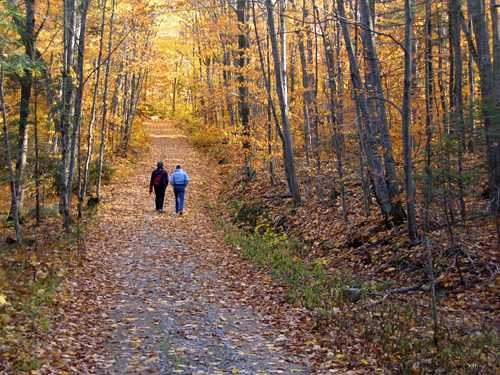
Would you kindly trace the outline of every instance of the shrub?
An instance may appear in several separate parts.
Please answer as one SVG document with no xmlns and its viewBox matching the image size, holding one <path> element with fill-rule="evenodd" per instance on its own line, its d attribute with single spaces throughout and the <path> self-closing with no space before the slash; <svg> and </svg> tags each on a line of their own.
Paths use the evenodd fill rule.
<svg viewBox="0 0 500 375">
<path fill-rule="evenodd" d="M 334 305 L 344 304 L 344 296 L 342 292 L 347 285 L 352 282 L 352 278 L 345 272 L 328 273 L 323 264 L 319 262 L 312 264 L 302 258 L 304 244 L 301 242 L 282 233 L 276 233 L 272 228 L 265 225 L 257 226 L 253 232 L 247 232 L 226 224 L 225 229 L 225 239 L 227 243 L 240 248 L 245 256 L 254 261 L 257 265 L 270 271 L 273 276 L 285 286 L 286 296 L 290 302 L 313 309 L 327 309 Z"/>
<path fill-rule="evenodd" d="M 186 134 L 189 142 L 196 147 L 202 149 L 210 154 L 212 158 L 219 161 L 225 159 L 229 150 L 228 149 L 230 138 L 228 134 L 222 129 L 214 125 L 204 125 L 201 120 L 195 117 L 191 113 L 183 112 L 176 115 L 176 119 Z"/>
<path fill-rule="evenodd" d="M 116 172 L 115 167 L 108 161 L 104 159 L 102 170 L 102 183 L 106 184 L 111 182 L 112 178 Z M 91 163 L 89 173 L 89 186 L 97 185 L 98 169 L 98 161 L 96 160 Z"/>
</svg>

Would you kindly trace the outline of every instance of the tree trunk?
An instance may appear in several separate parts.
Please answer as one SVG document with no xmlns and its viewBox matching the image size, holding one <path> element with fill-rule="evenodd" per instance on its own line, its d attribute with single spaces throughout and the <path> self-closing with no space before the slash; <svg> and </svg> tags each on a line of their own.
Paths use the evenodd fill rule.
<svg viewBox="0 0 500 375">
<path fill-rule="evenodd" d="M 293 198 L 295 205 L 300 205 L 301 201 L 300 192 L 296 177 L 293 144 L 291 132 L 291 128 L 288 116 L 287 105 L 285 93 L 282 78 L 282 69 L 278 47 L 277 34 L 276 34 L 273 5 L 271 0 L 266 0 L 267 17 L 271 46 L 273 55 L 277 94 L 279 100 L 282 124 L 283 138 L 283 154 L 286 176 L 289 188 Z"/>
<path fill-rule="evenodd" d="M 16 164 L 16 199 L 18 216 L 21 216 L 24 195 L 23 186 L 24 175 L 27 161 L 28 137 L 28 125 L 29 109 L 33 79 L 32 67 L 26 67 L 23 71 L 23 76 L 20 78 L 21 94 L 19 110 L 18 146 Z M 34 32 L 35 24 L 35 4 L 34 0 L 24 0 L 25 8 L 25 23 L 23 24 L 19 21 L 15 20 L 19 31 L 26 55 L 29 61 L 33 61 L 35 49 L 35 36 Z M 13 211 L 14 206 L 11 206 L 11 214 Z"/>
<path fill-rule="evenodd" d="M 380 135 L 380 142 L 382 147 L 385 172 L 388 187 L 391 199 L 393 199 L 399 195 L 399 188 L 397 182 L 397 178 L 395 164 L 392 147 L 392 142 L 390 137 L 385 105 L 385 95 L 383 91 L 381 77 L 381 69 L 376 47 L 376 43 L 373 32 L 374 30 L 373 19 L 370 0 L 360 0 L 360 12 L 361 32 L 362 40 L 365 52 L 366 61 L 368 70 L 366 76 L 367 77 L 368 95 L 371 95 L 367 99 L 374 102 L 371 108 L 376 108 L 376 114 L 373 115 L 374 119 L 373 123 L 377 131 Z"/>
<path fill-rule="evenodd" d="M 67 194 L 66 198 L 68 206 L 67 214 L 70 215 L 72 191 L 72 186 L 75 164 L 77 144 L 80 132 L 82 113 L 82 107 L 84 84 L 84 63 L 85 41 L 87 14 L 90 0 L 83 0 L 81 4 L 80 15 L 80 22 L 78 44 L 78 51 L 76 72 L 77 72 L 78 85 L 75 98 L 73 120 L 73 130 L 71 138 L 69 161 L 69 167 L 66 190 Z M 69 222 L 70 218 L 69 217 L 64 220 Z"/>
<path fill-rule="evenodd" d="M 468 132 L 468 137 L 467 148 L 470 152 L 474 152 L 475 134 L 475 100 L 475 81 L 474 60 L 473 55 L 469 50 L 468 57 L 468 114 L 467 122 Z"/>
<path fill-rule="evenodd" d="M 446 58 L 443 43 L 444 39 L 443 32 L 442 15 L 440 10 L 439 14 L 437 28 L 439 44 L 438 45 L 438 58 L 437 81 L 439 92 L 439 106 L 436 107 L 438 116 L 441 120 L 442 126 L 441 134 L 447 132 L 446 125 L 448 122 L 449 107 L 447 102 L 444 78 L 444 74 L 446 71 L 444 60 Z M 450 170 L 449 163 L 449 156 L 445 155 L 444 157 L 440 156 L 439 159 L 440 167 L 443 183 L 443 204 L 445 216 L 448 223 L 448 228 L 451 228 L 451 225 L 454 221 L 454 212 L 452 204 L 450 177 L 450 173 L 446 172 Z M 448 146 L 443 147 L 447 150 Z"/>
<path fill-rule="evenodd" d="M 314 71 L 310 76 L 311 86 L 313 90 L 313 123 L 313 149 L 312 149 L 315 161 L 316 173 L 315 179 L 316 185 L 316 197 L 321 200 L 323 196 L 321 185 L 321 160 L 320 137 L 320 124 L 321 122 L 319 105 L 318 104 L 318 93 L 319 71 L 318 57 L 319 55 L 317 23 L 321 22 L 317 20 L 313 11 L 313 30 L 309 26 L 307 34 L 309 54 L 309 65 L 314 65 Z M 314 35 L 314 53 L 313 50 L 313 46 L 312 35 Z M 313 8 L 315 5 L 315 1 L 313 1 Z"/>
<path fill-rule="evenodd" d="M 405 0 L 405 41 L 404 45 L 405 49 L 404 54 L 404 82 L 402 106 L 403 116 L 402 131 L 404 160 L 405 180 L 405 184 L 408 232 L 411 242 L 416 242 L 418 237 L 416 221 L 415 198 L 415 188 L 413 174 L 411 131 L 411 101 L 413 82 L 412 83 L 413 73 L 412 64 L 413 60 L 412 51 L 413 22 L 414 14 L 414 0 Z"/>
<path fill-rule="evenodd" d="M 242 144 L 244 156 L 244 174 L 246 179 L 250 179 L 254 173 L 251 166 L 252 155 L 250 137 L 250 109 L 248 101 L 248 84 L 245 72 L 245 68 L 247 64 L 248 57 L 247 56 L 249 46 L 249 42 L 247 34 L 247 0 L 237 0 L 238 41 L 238 61 L 237 59 L 238 69 L 237 77 L 238 83 L 238 99 L 239 115 L 242 127 Z"/>
<path fill-rule="evenodd" d="M 115 79 L 113 92 L 111 113 L 113 117 L 119 116 L 119 95 L 123 79 L 123 63 L 120 63 L 116 79 Z"/>
<path fill-rule="evenodd" d="M 173 83 L 172 94 L 171 117 L 175 117 L 176 111 L 176 98 L 177 94 L 178 76 L 177 78 L 178 72 L 178 64 L 176 61 L 175 66 L 175 74 Z"/>
<path fill-rule="evenodd" d="M 437 343 L 438 325 L 436 290 L 436 284 L 434 274 L 432 254 L 428 233 L 430 229 L 430 210 L 433 194 L 432 152 L 433 120 L 434 86 L 433 52 L 432 49 L 432 0 L 425 0 L 425 21 L 424 25 L 425 47 L 425 96 L 426 116 L 425 127 L 426 135 L 425 158 L 425 175 L 423 225 L 424 229 L 424 233 L 423 240 L 427 255 L 428 269 L 428 274 L 431 284 L 431 306 L 432 316 L 434 323 L 434 335 L 435 343 Z"/>
<path fill-rule="evenodd" d="M 341 202 L 342 216 L 347 222 L 347 211 L 345 185 L 344 178 L 343 155 L 343 148 L 340 128 L 343 120 L 341 113 L 342 109 L 338 99 L 337 92 L 336 74 L 334 50 L 332 41 L 327 33 L 326 27 L 320 21 L 319 25 L 323 42 L 326 66 L 327 70 L 328 101 L 328 105 L 330 113 L 330 120 L 332 125 L 333 133 L 332 137 L 335 151 L 337 172 L 339 176 L 339 185 Z M 317 7 L 315 10 L 317 14 L 316 18 L 320 19 Z M 341 68 L 337 72 L 340 80 Z M 339 39 L 337 41 L 338 47 L 340 47 Z M 337 59 L 337 63 L 341 63 Z"/>
<path fill-rule="evenodd" d="M 482 110 L 484 121 L 485 134 L 487 145 L 487 157 L 489 168 L 489 182 L 490 208 L 492 213 L 498 217 L 500 214 L 500 116 L 498 115 L 500 102 L 498 84 L 495 79 L 489 43 L 490 39 L 489 32 L 486 22 L 484 4 L 483 0 L 468 0 L 468 9 L 472 21 L 476 42 L 479 63 L 480 85 L 482 97 Z"/>
<path fill-rule="evenodd" d="M 281 72 L 283 87 L 284 103 L 285 101 L 286 107 L 285 109 L 288 117 L 288 87 L 287 64 L 287 44 L 286 32 L 287 34 L 286 25 L 286 16 L 287 0 L 277 0 L 279 7 L 279 25 L 280 51 L 280 58 Z"/>
<path fill-rule="evenodd" d="M 495 79 L 495 82 L 500 82 L 500 25 L 498 12 L 498 8 L 500 5 L 497 0 L 490 0 L 491 25 L 493 42 L 493 67 Z M 500 95 L 500 88 L 498 84 L 496 86 L 497 96 L 497 100 Z"/>
<path fill-rule="evenodd" d="M 122 148 L 121 146 L 121 151 L 125 156 L 128 151 L 128 146 L 131 138 L 134 120 L 140 98 L 144 78 L 146 74 L 140 73 L 134 73 L 132 79 L 131 86 L 131 90 L 129 104 L 126 116 L 126 122 L 125 133 Z"/>
<path fill-rule="evenodd" d="M 359 108 L 364 128 L 361 133 L 363 147 L 366 153 L 366 158 L 373 188 L 380 208 L 382 213 L 386 219 L 396 225 L 399 225 L 404 219 L 404 212 L 400 203 L 391 201 L 390 193 L 384 177 L 383 167 L 380 156 L 377 150 L 377 145 L 375 131 L 373 123 L 369 113 L 369 108 L 363 88 L 358 62 L 352 46 L 351 39 L 345 13 L 344 0 L 337 0 L 338 12 L 341 19 L 341 24 L 345 45 L 349 60 L 351 76 L 351 82 L 353 87 L 355 99 Z"/>
<path fill-rule="evenodd" d="M 63 216 L 63 224 L 66 231 L 69 231 L 70 227 L 69 202 L 68 198 L 71 193 L 68 191 L 70 147 L 70 134 L 72 130 L 72 124 L 74 108 L 73 106 L 74 100 L 74 85 L 72 73 L 73 61 L 73 52 L 75 36 L 75 0 L 68 0 L 64 2 L 64 32 L 63 36 L 64 40 L 62 83 L 62 101 L 61 124 L 61 164 L 60 175 L 61 177 L 60 186 L 61 208 Z"/>
<path fill-rule="evenodd" d="M 499 4 L 497 0 L 490 0 L 491 4 L 491 20 L 493 39 L 493 70 L 495 85 L 494 119 L 495 119 L 490 129 L 490 160 L 490 189 L 492 192 L 492 212 L 496 214 L 497 218 L 497 230 L 498 228 L 498 217 L 500 217 L 500 83 L 500 25 L 498 11 Z M 500 235 L 498 239 L 500 243 Z"/>
<path fill-rule="evenodd" d="M 272 147 L 273 137 L 272 125 L 273 121 L 278 133 L 280 134 L 282 139 L 282 134 L 273 99 L 271 93 L 271 73 L 270 68 L 269 45 L 269 35 L 266 39 L 267 43 L 266 49 L 267 53 L 266 59 L 266 63 L 264 63 L 264 59 L 260 37 L 258 29 L 255 8 L 255 2 L 252 2 L 252 17 L 257 47 L 259 55 L 260 69 L 264 80 L 267 97 L 267 140 L 269 163 L 269 172 L 270 184 L 274 187 L 276 180 L 274 169 L 274 165 L 273 146 Z"/>
<path fill-rule="evenodd" d="M 19 219 L 17 187 L 17 181 L 14 170 L 12 166 L 12 157 L 9 139 L 9 133 L 7 120 L 4 90 L 4 76 L 3 67 L 0 63 L 0 110 L 2 114 L 2 118 L 4 138 L 4 150 L 5 148 L 4 160 L 7 167 L 11 193 L 11 215 L 14 223 L 17 243 L 21 243 L 22 239 L 22 234 Z"/>
<path fill-rule="evenodd" d="M 100 141 L 97 175 L 96 196 L 97 201 L 100 201 L 101 197 L 100 193 L 101 189 L 103 165 L 105 156 L 105 149 L 107 129 L 107 119 L 108 97 L 108 91 L 111 62 L 112 59 L 111 54 L 113 47 L 113 33 L 114 19 L 116 4 L 116 0 L 112 0 L 112 4 L 109 25 L 108 52 L 105 67 L 102 101 L 101 118 Z"/>
<path fill-rule="evenodd" d="M 424 232 L 429 232 L 430 214 L 430 207 L 432 200 L 432 186 L 433 182 L 432 159 L 432 144 L 433 130 L 434 90 L 434 76 L 433 61 L 432 38 L 432 0 L 426 0 L 425 5 L 425 22 L 424 26 L 425 40 L 425 106 L 426 110 L 425 129 L 426 134 L 425 157 L 425 170 L 424 213 L 423 217 L 424 225 Z"/>
<path fill-rule="evenodd" d="M 449 0 L 449 33 L 452 56 L 452 67 L 453 67 L 450 97 L 451 126 L 453 130 L 453 134 L 454 138 L 458 138 L 457 153 L 457 173 L 459 192 L 459 201 L 460 213 L 463 223 L 465 221 L 464 185 L 462 176 L 463 152 L 465 148 L 465 131 L 463 111 L 463 96 L 462 92 L 463 80 L 463 67 L 461 43 L 460 39 L 461 23 L 461 0 Z"/>
<path fill-rule="evenodd" d="M 38 82 L 35 74 L 34 85 L 34 117 L 33 121 L 34 133 L 35 160 L 34 176 L 35 182 L 35 211 L 36 225 L 40 225 L 41 221 L 41 215 L 40 208 L 41 198 L 40 173 L 39 150 L 39 137 L 38 114 Z"/>
<path fill-rule="evenodd" d="M 224 66 L 223 71 L 223 77 L 224 85 L 227 91 L 229 91 L 229 85 L 231 78 L 230 68 L 231 66 L 231 54 L 229 50 L 224 50 L 223 57 L 223 62 Z M 233 102 L 230 95 L 226 93 L 226 103 L 227 109 L 229 116 L 230 126 L 233 127 L 235 123 L 235 119 L 233 107 Z M 223 41 L 223 48 L 226 48 L 224 40 Z"/>
<path fill-rule="evenodd" d="M 97 98 L 99 87 L 102 58 L 103 50 L 104 38 L 105 20 L 106 0 L 103 0 L 102 4 L 100 28 L 99 46 L 97 59 L 95 60 L 94 67 L 94 82 L 92 94 L 92 99 L 90 115 L 87 138 L 87 146 L 83 170 L 83 177 L 80 189 L 79 190 L 79 205 L 78 209 L 80 217 L 82 212 L 83 204 L 84 199 L 87 193 L 90 164 L 91 163 L 94 141 L 94 128 L 96 119 L 97 103 Z"/>
<path fill-rule="evenodd" d="M 310 159 L 310 153 L 312 146 L 312 133 L 311 116 L 313 101 L 313 96 L 312 89 L 310 86 L 308 67 L 303 38 L 303 34 L 298 35 L 299 40 L 298 45 L 302 70 L 303 100 L 304 126 L 304 150 L 307 170 L 305 180 L 305 188 L 306 200 L 310 193 L 312 182 L 312 171 Z"/>
</svg>

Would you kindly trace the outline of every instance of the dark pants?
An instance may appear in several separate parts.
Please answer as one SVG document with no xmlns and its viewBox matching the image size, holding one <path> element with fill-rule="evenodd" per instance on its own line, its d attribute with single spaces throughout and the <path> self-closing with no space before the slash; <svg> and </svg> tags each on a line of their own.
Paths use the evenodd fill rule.
<svg viewBox="0 0 500 375">
<path fill-rule="evenodd" d="M 157 186 L 154 187 L 155 195 L 156 210 L 161 210 L 163 209 L 165 194 L 166 187 L 160 187 L 162 186 L 156 187 Z"/>
<path fill-rule="evenodd" d="M 176 213 L 183 212 L 184 204 L 184 200 L 185 192 L 184 190 L 180 190 L 174 189 L 175 201 Z"/>
</svg>

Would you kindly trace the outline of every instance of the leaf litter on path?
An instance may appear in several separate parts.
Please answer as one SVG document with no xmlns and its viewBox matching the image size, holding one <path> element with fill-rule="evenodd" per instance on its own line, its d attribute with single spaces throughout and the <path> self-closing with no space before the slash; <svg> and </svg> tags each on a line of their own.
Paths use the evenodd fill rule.
<svg viewBox="0 0 500 375">
<path fill-rule="evenodd" d="M 190 147 L 172 123 L 154 122 L 147 127 L 153 145 L 151 151 L 137 166 L 137 172 L 125 181 L 110 187 L 106 207 L 100 209 L 97 220 L 87 234 L 85 250 L 82 256 L 82 265 L 68 282 L 71 297 L 58 310 L 58 321 L 45 348 L 45 354 L 51 361 L 41 369 L 41 373 L 166 374 L 297 374 L 310 372 L 305 359 L 286 350 L 293 347 L 286 323 L 279 329 L 269 323 L 275 318 L 252 309 L 262 280 L 269 282 L 262 274 L 255 278 L 255 268 L 245 275 L 246 263 L 240 264 L 213 228 L 209 217 L 204 208 L 206 199 L 215 200 L 217 195 L 217 180 L 214 168 L 204 155 Z M 155 213 L 153 198 L 147 194 L 150 173 L 157 160 L 163 160 L 169 172 L 180 163 L 190 175 L 191 181 L 186 193 L 186 215 L 180 217 L 173 214 L 173 193 L 169 187 L 166 196 L 166 214 Z M 274 306 L 277 312 L 284 307 Z"/>
</svg>

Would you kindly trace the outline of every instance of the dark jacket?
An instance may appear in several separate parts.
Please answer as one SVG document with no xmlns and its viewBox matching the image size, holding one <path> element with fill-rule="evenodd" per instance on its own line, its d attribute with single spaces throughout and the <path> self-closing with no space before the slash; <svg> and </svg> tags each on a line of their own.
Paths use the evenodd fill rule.
<svg viewBox="0 0 500 375">
<path fill-rule="evenodd" d="M 158 175 L 159 177 L 160 175 L 160 183 L 157 187 L 161 189 L 166 189 L 167 186 L 169 182 L 168 174 L 166 170 L 163 168 L 156 168 L 152 173 L 150 182 L 150 186 L 149 190 L 151 194 L 152 191 L 154 186 L 154 182 Z"/>
</svg>

